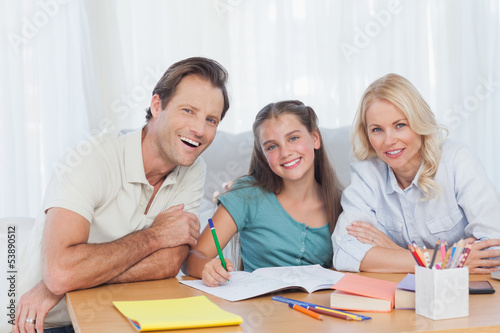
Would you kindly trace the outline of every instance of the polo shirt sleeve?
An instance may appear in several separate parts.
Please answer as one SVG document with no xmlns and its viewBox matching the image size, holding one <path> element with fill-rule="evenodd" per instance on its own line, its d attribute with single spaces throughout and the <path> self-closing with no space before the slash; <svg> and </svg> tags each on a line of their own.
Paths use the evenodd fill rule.
<svg viewBox="0 0 500 333">
<path fill-rule="evenodd" d="M 112 159 L 107 158 L 111 151 L 103 147 L 111 144 L 105 141 L 89 146 L 89 152 L 85 153 L 83 149 L 72 149 L 59 161 L 53 164 L 54 170 L 51 180 L 48 186 L 43 207 L 45 213 L 50 208 L 56 207 L 68 209 L 82 216 L 91 223 L 94 220 L 95 210 L 104 200 L 111 179 L 113 179 L 112 172 L 120 172 L 120 168 L 118 164 L 114 164 Z"/>
<path fill-rule="evenodd" d="M 358 272 L 360 264 L 366 253 L 374 245 L 367 244 L 363 244 L 354 237 L 348 234 L 346 227 L 355 221 L 362 221 L 377 225 L 375 213 L 375 193 L 372 188 L 373 184 L 368 184 L 366 176 L 376 173 L 375 167 L 370 171 L 370 164 L 361 162 L 363 164 L 355 163 L 351 164 L 350 169 L 350 174 L 351 184 L 343 191 L 341 202 L 343 211 L 338 220 L 334 231 L 332 235 L 333 255 L 333 265 L 336 270 Z"/>
</svg>

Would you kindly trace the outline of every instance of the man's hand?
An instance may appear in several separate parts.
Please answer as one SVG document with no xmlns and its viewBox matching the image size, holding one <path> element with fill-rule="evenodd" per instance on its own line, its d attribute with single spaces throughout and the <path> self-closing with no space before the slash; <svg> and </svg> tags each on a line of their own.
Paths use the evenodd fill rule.
<svg viewBox="0 0 500 333">
<path fill-rule="evenodd" d="M 13 333 L 35 333 L 35 328 L 37 332 L 44 332 L 44 323 L 46 314 L 55 306 L 60 302 L 64 295 L 55 295 L 49 290 L 43 281 L 41 281 L 21 297 L 16 309 L 15 320 L 15 324 L 13 327 Z M 35 321 L 35 324 L 27 322 L 27 319 L 31 319 Z"/>
<path fill-rule="evenodd" d="M 180 245 L 186 244 L 192 247 L 195 246 L 200 235 L 200 224 L 198 219 L 195 214 L 183 211 L 184 204 L 170 207 L 169 209 L 159 214 L 158 215 L 151 226 L 150 229 L 155 231 L 155 238 L 159 241 L 162 248 L 176 247 Z"/>
</svg>

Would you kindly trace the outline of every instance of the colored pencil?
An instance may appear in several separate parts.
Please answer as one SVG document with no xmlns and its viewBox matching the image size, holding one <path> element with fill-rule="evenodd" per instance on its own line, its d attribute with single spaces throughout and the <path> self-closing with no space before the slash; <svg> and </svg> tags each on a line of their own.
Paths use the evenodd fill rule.
<svg viewBox="0 0 500 333">
<path fill-rule="evenodd" d="M 431 268 L 433 267 L 429 267 L 430 265 L 430 259 L 429 252 L 425 245 L 424 245 L 422 250 L 423 254 L 423 256 L 425 260 L 426 267 Z"/>
<path fill-rule="evenodd" d="M 452 249 L 450 248 L 448 248 L 448 250 L 446 254 L 445 259 L 442 264 L 441 269 L 445 269 L 449 260 L 450 254 L 451 256 Z"/>
<path fill-rule="evenodd" d="M 463 257 L 461 259 L 460 263 L 459 263 L 457 268 L 462 268 L 464 265 L 466 261 L 471 250 L 472 244 L 473 243 L 468 243 L 465 248 L 464 252 L 463 253 Z"/>
<path fill-rule="evenodd" d="M 331 313 L 333 317 L 334 314 L 342 315 L 346 316 L 342 319 L 349 320 L 362 320 L 362 318 L 360 316 L 343 312 L 344 311 L 335 310 L 330 308 L 318 306 L 316 306 L 315 309 L 322 310 Z"/>
<path fill-rule="evenodd" d="M 418 257 L 419 257 L 423 267 L 427 267 L 426 265 L 424 256 L 421 249 L 420 249 L 416 243 L 416 242 L 413 241 L 413 246 Z"/>
<path fill-rule="evenodd" d="M 209 224 L 214 240 L 221 263 L 224 269 L 227 271 L 227 269 L 224 257 L 221 249 L 220 246 L 216 233 L 212 220 L 213 219 L 208 219 Z"/>
<path fill-rule="evenodd" d="M 419 266 L 424 266 L 422 262 L 418 256 L 416 252 L 411 244 L 409 244 L 408 247 L 412 255 Z"/>
<path fill-rule="evenodd" d="M 324 310 L 318 307 L 312 307 L 308 306 L 307 308 L 312 311 L 321 314 L 325 315 L 342 319 L 347 320 L 352 320 L 354 319 L 350 316 L 346 314 L 343 314 L 331 311 Z"/>
<path fill-rule="evenodd" d="M 431 262 L 429 268 L 433 269 L 435 260 L 436 258 L 437 253 L 439 250 L 440 245 L 440 241 L 439 238 L 436 242 L 434 249 L 434 251 Z"/>
<path fill-rule="evenodd" d="M 324 320 L 324 317 L 317 313 L 308 309 L 296 304 L 288 304 L 290 308 L 294 308 L 293 309 L 308 315 L 316 319 L 320 320 Z"/>
<path fill-rule="evenodd" d="M 444 262 L 446 255 L 447 250 L 446 248 L 447 242 L 445 241 L 441 241 L 441 247 L 440 245 L 441 255 L 441 261 Z"/>
<path fill-rule="evenodd" d="M 296 304 L 305 307 L 315 308 L 333 313 L 338 314 L 349 316 L 353 320 L 360 321 L 372 319 L 371 317 L 353 313 L 336 309 L 331 308 L 311 303 L 296 300 L 288 298 L 281 296 L 273 296 L 271 299 L 275 301 L 282 302 L 288 304 Z M 350 319 L 342 318 L 348 320 Z"/>
</svg>

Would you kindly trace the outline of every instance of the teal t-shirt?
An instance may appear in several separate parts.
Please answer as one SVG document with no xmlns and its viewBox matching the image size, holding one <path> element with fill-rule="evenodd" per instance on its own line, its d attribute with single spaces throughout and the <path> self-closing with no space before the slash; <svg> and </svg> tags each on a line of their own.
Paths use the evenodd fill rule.
<svg viewBox="0 0 500 333">
<path fill-rule="evenodd" d="M 240 233 L 241 249 L 241 255 L 245 271 L 251 271 L 263 267 L 288 266 L 308 265 L 319 264 L 326 268 L 331 268 L 333 251 L 328 224 L 318 228 L 312 228 L 303 223 L 294 220 L 282 207 L 274 193 L 266 192 L 257 187 L 246 185 L 253 178 L 245 177 L 236 183 L 232 190 L 219 197 L 218 202 L 226 208 L 234 220 Z"/>
</svg>

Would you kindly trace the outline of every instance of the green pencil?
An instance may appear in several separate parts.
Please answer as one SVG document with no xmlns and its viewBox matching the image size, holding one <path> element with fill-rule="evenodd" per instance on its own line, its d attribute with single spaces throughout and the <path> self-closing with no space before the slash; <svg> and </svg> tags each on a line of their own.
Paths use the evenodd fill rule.
<svg viewBox="0 0 500 333">
<path fill-rule="evenodd" d="M 223 255 L 216 233 L 212 220 L 213 219 L 208 219 L 209 224 L 214 240 L 221 263 L 224 269 L 227 271 L 227 269 Z"/>
</svg>

